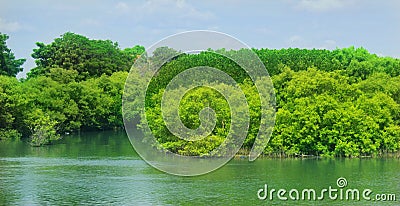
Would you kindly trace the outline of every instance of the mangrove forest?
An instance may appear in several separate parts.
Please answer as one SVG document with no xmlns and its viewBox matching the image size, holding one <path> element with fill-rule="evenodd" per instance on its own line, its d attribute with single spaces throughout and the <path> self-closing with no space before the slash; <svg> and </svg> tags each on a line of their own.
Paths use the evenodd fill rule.
<svg viewBox="0 0 400 206">
<path fill-rule="evenodd" d="M 269 141 L 264 151 L 264 155 L 279 156 L 309 155 L 346 157 L 379 156 L 400 152 L 400 59 L 373 54 L 363 48 L 348 47 L 333 50 L 292 48 L 278 49 L 252 49 L 265 66 L 274 84 L 264 84 L 266 89 L 274 90 L 275 106 L 275 124 Z M 6 43 L 9 36 L 5 34 L 0 35 L 0 141 L 28 141 L 35 147 L 55 142 L 66 134 L 81 131 L 123 129 L 122 98 L 125 82 L 134 62 L 146 50 L 140 45 L 122 49 L 117 43 L 110 40 L 95 40 L 75 33 L 67 32 L 48 44 L 37 42 L 32 54 L 36 64 L 23 79 L 15 76 L 23 70 L 24 59 L 17 59 Z M 205 107 L 213 108 L 216 113 L 216 126 L 208 137 L 198 141 L 186 141 L 175 137 L 163 122 L 160 103 L 165 88 L 174 76 L 187 69 L 199 66 L 206 66 L 216 68 L 230 75 L 245 93 L 250 112 L 250 126 L 242 150 L 247 152 L 253 144 L 260 124 L 260 99 L 254 84 L 244 70 L 231 60 L 209 50 L 194 54 L 181 54 L 167 61 L 150 83 L 146 95 L 145 107 L 149 125 L 157 140 L 170 151 L 186 155 L 199 155 L 204 154 L 220 145 L 229 131 L 231 118 L 229 106 L 224 98 L 217 92 L 209 88 L 201 87 L 191 90 L 184 97 L 180 103 L 179 114 L 182 121 L 188 128 L 199 128 L 199 112 Z M 129 79 L 138 89 L 129 90 L 132 99 L 141 92 L 143 71 L 135 71 L 136 75 Z M 172 48 L 159 47 L 149 59 L 153 62 L 163 61 L 166 54 L 177 53 Z M 138 129 L 142 123 L 140 117 L 133 109 L 125 116 L 138 122 Z M 227 54 L 246 52 L 220 49 Z M 132 108 L 140 107 L 140 102 L 133 102 Z M 229 90 L 221 84 L 215 87 Z M 241 61 L 246 61 L 245 54 Z M 183 90 L 176 89 L 177 94 Z"/>
</svg>

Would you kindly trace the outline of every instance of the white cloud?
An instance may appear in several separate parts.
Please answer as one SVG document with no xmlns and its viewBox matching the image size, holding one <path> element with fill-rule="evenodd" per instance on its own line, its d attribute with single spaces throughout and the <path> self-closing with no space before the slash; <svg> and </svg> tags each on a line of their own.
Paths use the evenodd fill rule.
<svg viewBox="0 0 400 206">
<path fill-rule="evenodd" d="M 331 50 L 336 49 L 337 45 L 338 46 L 336 41 L 332 40 L 325 40 L 323 43 L 322 47 L 320 48 L 325 49 Z"/>
<path fill-rule="evenodd" d="M 207 30 L 212 30 L 216 31 L 220 30 L 220 27 L 216 25 L 212 26 L 207 27 Z"/>
<path fill-rule="evenodd" d="M 193 5 L 187 4 L 184 0 L 180 0 L 178 1 L 177 2 L 177 8 L 179 8 L 182 13 L 182 17 L 187 18 L 191 18 L 203 20 L 207 20 L 213 18 L 214 16 L 211 12 L 203 11 L 201 11 L 192 6 Z"/>
<path fill-rule="evenodd" d="M 206 11 L 201 11 L 189 4 L 183 0 L 150 0 L 140 5 L 136 5 L 132 6 L 125 2 L 120 2 L 115 5 L 115 9 L 119 12 L 128 13 L 126 12 L 131 12 L 135 14 L 139 14 L 143 17 L 144 16 L 155 16 L 153 15 L 163 16 L 167 14 L 170 15 L 181 18 L 186 18 L 202 20 L 206 20 L 215 16 L 211 13 Z"/>
<path fill-rule="evenodd" d="M 94 19 L 90 18 L 85 18 L 87 19 L 83 19 L 81 22 L 82 25 L 89 26 L 100 26 L 101 24 L 100 22 Z"/>
<path fill-rule="evenodd" d="M 293 4 L 296 8 L 309 11 L 318 12 L 333 10 L 344 8 L 352 5 L 357 1 L 355 0 L 290 0 L 289 2 Z"/>
<path fill-rule="evenodd" d="M 123 2 L 119 2 L 115 5 L 115 9 L 121 12 L 129 12 L 130 10 L 130 8 L 127 3 Z"/>
<path fill-rule="evenodd" d="M 297 35 L 293 35 L 286 40 L 286 45 L 289 47 L 295 48 L 318 49 L 322 49 L 335 50 L 338 45 L 336 41 L 331 39 L 324 40 L 318 39 L 320 40 L 315 39 L 305 38 L 301 36 Z"/>
<path fill-rule="evenodd" d="M 23 27 L 17 22 L 9 22 L 1 18 L 0 19 L 0 31 L 9 32 L 14 32 L 19 30 Z"/>
<path fill-rule="evenodd" d="M 259 34 L 262 35 L 270 35 L 274 33 L 274 32 L 271 28 L 265 27 L 258 27 L 260 28 L 256 28 L 254 31 Z"/>
<path fill-rule="evenodd" d="M 294 36 L 289 37 L 289 39 L 287 39 L 286 44 L 290 47 L 295 47 L 302 48 L 307 47 L 307 43 L 301 36 L 297 35 L 292 35 Z"/>
</svg>

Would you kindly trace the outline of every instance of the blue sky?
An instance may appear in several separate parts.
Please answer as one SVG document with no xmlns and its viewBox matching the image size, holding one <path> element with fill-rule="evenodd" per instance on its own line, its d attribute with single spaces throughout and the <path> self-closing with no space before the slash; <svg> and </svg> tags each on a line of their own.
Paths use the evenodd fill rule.
<svg viewBox="0 0 400 206">
<path fill-rule="evenodd" d="M 68 31 L 78 33 L 94 39 L 109 39 L 118 42 L 122 48 L 129 47 L 139 44 L 147 47 L 167 36 L 189 30 L 213 30 L 230 34 L 252 47 L 259 48 L 286 48 L 290 47 L 331 49 L 351 46 L 364 47 L 374 53 L 384 56 L 400 57 L 400 1 L 394 0 L 270 0 L 247 1 L 243 0 L 220 1 L 206 0 L 202 1 L 166 0 L 154 1 L 142 0 L 136 1 L 110 0 L 106 1 L 96 0 L 75 0 L 63 1 L 41 0 L 32 1 L 26 0 L 0 0 L 0 31 L 9 35 L 8 45 L 14 52 L 18 58 L 27 58 L 22 75 L 29 69 L 35 66 L 34 62 L 30 55 L 37 42 L 49 43 L 55 38 Z"/>
</svg>

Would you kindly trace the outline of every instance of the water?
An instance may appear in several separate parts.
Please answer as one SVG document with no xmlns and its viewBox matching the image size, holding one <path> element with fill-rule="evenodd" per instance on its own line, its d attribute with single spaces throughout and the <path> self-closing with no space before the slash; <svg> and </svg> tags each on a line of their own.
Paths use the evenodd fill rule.
<svg viewBox="0 0 400 206">
<path fill-rule="evenodd" d="M 400 205 L 400 159 L 259 159 L 254 162 L 249 162 L 244 159 L 234 159 L 220 169 L 209 174 L 196 177 L 179 177 L 166 174 L 159 171 L 146 164 L 133 150 L 124 132 L 102 132 L 67 136 L 56 144 L 39 148 L 31 147 L 25 142 L 0 142 L 0 205 L 74 205 L 78 204 L 97 205 L 258 205 L 262 204 L 319 205 Z M 335 181 L 340 177 L 345 177 L 349 184 L 343 189 L 371 189 L 374 193 L 395 194 L 397 201 L 376 201 L 330 200 L 327 193 L 324 199 L 312 201 L 306 200 L 294 200 L 281 201 L 274 193 L 273 199 L 259 200 L 256 192 L 267 184 L 270 189 L 296 189 L 300 192 L 304 189 L 313 189 L 319 191 L 330 186 L 339 189 Z"/>
</svg>

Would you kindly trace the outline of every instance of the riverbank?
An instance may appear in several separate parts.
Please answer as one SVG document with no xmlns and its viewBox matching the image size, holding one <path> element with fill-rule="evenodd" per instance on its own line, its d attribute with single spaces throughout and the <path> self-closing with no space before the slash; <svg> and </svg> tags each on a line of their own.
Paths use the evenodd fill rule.
<svg viewBox="0 0 400 206">
<path fill-rule="evenodd" d="M 400 151 L 395 152 L 382 152 L 378 154 L 368 155 L 351 156 L 345 157 L 347 156 L 331 155 L 332 156 L 326 155 L 318 155 L 296 154 L 274 153 L 269 153 L 267 154 L 263 153 L 257 158 L 276 159 L 326 159 L 324 158 L 331 159 L 340 159 L 344 158 L 355 159 L 360 158 L 358 159 L 373 158 L 400 158 Z M 126 135 L 125 130 L 119 127 L 113 129 L 97 131 L 99 130 L 82 131 L 78 131 L 69 133 L 60 134 L 60 140 L 53 141 L 45 146 L 50 147 L 59 144 L 65 144 L 65 139 L 75 138 L 75 137 L 83 135 L 84 136 L 88 134 L 97 133 L 117 133 L 122 135 Z M 245 149 L 241 148 L 235 156 L 234 154 L 234 159 L 248 159 L 249 157 L 250 149 Z M 32 146 L 36 146 L 31 144 L 29 138 L 23 138 L 17 137 L 19 138 L 12 138 L 0 140 L 0 142 L 23 142 Z M 200 155 L 200 158 L 208 158 L 208 155 Z M 168 152 L 165 153 L 168 155 Z"/>
<path fill-rule="evenodd" d="M 349 159 L 357 158 L 361 158 L 359 159 L 366 158 L 400 158 L 400 151 L 396 151 L 398 152 L 389 152 L 372 155 L 365 155 L 353 156 L 345 157 L 347 156 L 330 155 L 332 156 L 324 155 L 314 155 L 298 154 L 294 154 L 276 153 L 262 154 L 258 157 L 261 158 L 269 158 L 273 159 L 290 158 L 298 158 L 302 159 L 315 158 L 340 158 L 338 159 L 345 158 L 351 158 Z M 241 149 L 235 156 L 236 159 L 239 159 L 248 158 L 250 151 L 250 150 Z"/>
</svg>

